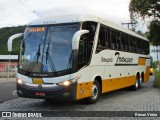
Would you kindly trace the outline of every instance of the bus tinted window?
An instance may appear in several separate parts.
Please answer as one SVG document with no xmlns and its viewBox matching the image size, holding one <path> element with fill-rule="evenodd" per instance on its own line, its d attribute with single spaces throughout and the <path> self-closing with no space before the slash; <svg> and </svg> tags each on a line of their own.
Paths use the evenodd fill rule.
<svg viewBox="0 0 160 120">
<path fill-rule="evenodd" d="M 126 41 L 125 36 L 122 32 L 121 37 L 121 44 L 122 42 L 121 47 L 124 52 L 125 51 Z"/>
<path fill-rule="evenodd" d="M 97 51 L 97 52 L 101 52 L 100 51 L 105 49 L 110 48 L 110 43 L 111 45 L 110 40 L 110 29 L 107 27 L 103 25 L 102 26 L 101 24 L 98 38 Z"/>
<path fill-rule="evenodd" d="M 142 44 L 141 46 L 141 40 L 139 39 L 137 39 L 137 51 L 139 54 L 142 53 L 142 46 L 141 48 Z"/>
<path fill-rule="evenodd" d="M 116 42 L 116 31 L 112 30 L 111 31 L 111 48 L 113 49 L 117 49 Z"/>
<path fill-rule="evenodd" d="M 110 29 L 108 28 L 106 28 L 106 46 L 107 48 L 111 48 L 110 45 L 111 45 L 110 36 Z"/>
<path fill-rule="evenodd" d="M 116 33 L 116 42 L 117 50 L 121 50 L 121 45 L 120 32 L 118 30 Z"/>
<path fill-rule="evenodd" d="M 98 52 L 105 49 L 111 49 L 116 50 L 129 52 L 133 53 L 144 54 L 148 55 L 149 53 L 149 42 L 134 36 L 128 34 L 114 29 L 101 24 L 99 32 L 98 42 L 97 46 L 97 50 L 96 51 Z"/>
<path fill-rule="evenodd" d="M 106 47 L 106 34 L 105 29 L 102 25 L 100 28 L 98 40 L 98 48 L 101 48 Z"/>
</svg>

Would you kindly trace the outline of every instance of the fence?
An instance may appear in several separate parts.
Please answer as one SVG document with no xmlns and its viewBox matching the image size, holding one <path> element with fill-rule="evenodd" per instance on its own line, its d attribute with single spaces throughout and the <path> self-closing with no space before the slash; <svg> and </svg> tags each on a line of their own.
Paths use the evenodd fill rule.
<svg viewBox="0 0 160 120">
<path fill-rule="evenodd" d="M 7 62 L 0 62 L 0 78 L 15 78 L 16 77 L 17 69 L 17 62 L 9 62 L 11 63 Z"/>
</svg>

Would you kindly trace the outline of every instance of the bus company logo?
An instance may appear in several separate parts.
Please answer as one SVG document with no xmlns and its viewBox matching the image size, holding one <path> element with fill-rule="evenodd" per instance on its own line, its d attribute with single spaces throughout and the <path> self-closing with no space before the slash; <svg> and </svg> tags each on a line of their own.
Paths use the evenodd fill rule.
<svg viewBox="0 0 160 120">
<path fill-rule="evenodd" d="M 121 57 L 119 52 L 117 52 L 116 51 L 115 56 L 117 56 L 116 64 L 117 63 L 121 62 L 126 63 L 133 63 L 133 58 L 129 58 Z"/>
<path fill-rule="evenodd" d="M 109 62 L 113 62 L 113 58 L 106 58 L 102 57 L 101 60 L 101 62 L 107 62 L 108 65 Z"/>
</svg>

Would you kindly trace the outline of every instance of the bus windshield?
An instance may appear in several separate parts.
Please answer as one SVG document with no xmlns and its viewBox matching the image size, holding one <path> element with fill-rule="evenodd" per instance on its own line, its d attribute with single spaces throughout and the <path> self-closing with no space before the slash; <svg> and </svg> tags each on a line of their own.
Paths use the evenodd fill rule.
<svg viewBox="0 0 160 120">
<path fill-rule="evenodd" d="M 67 70 L 72 68 L 71 53 L 72 55 L 72 38 L 75 33 L 79 28 L 79 24 L 70 24 L 64 25 L 60 24 L 62 25 L 43 26 L 33 27 L 27 27 L 24 33 L 24 39 L 22 40 L 19 61 L 19 69 L 30 72 L 36 72 L 44 73 L 51 72 L 55 72 Z"/>
</svg>

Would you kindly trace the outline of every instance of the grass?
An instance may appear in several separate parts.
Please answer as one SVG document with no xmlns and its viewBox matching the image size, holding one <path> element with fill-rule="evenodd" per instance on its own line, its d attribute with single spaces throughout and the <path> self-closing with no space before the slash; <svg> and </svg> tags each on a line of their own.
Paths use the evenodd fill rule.
<svg viewBox="0 0 160 120">
<path fill-rule="evenodd" d="M 155 78 L 153 85 L 154 87 L 159 88 L 160 88 L 160 72 L 156 71 L 154 72 Z"/>
</svg>

